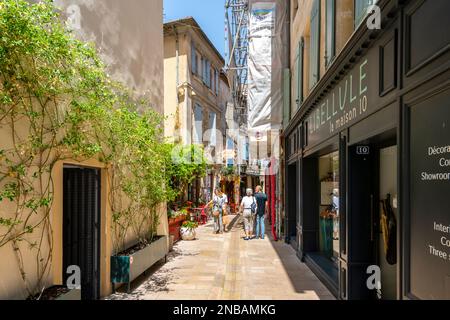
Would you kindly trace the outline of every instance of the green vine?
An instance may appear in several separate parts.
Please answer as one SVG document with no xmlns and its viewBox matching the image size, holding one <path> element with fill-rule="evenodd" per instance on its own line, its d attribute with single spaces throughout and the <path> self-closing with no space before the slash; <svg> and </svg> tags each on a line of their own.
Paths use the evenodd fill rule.
<svg viewBox="0 0 450 320">
<path fill-rule="evenodd" d="M 49 276 L 53 250 L 52 240 L 53 232 L 50 216 L 55 192 L 54 188 L 53 171 L 56 163 L 69 159 L 79 161 L 95 158 L 105 164 L 110 187 L 108 199 L 112 212 L 112 219 L 114 254 L 126 249 L 126 239 L 130 232 L 141 242 L 148 243 L 153 240 L 160 219 L 158 206 L 173 200 L 183 192 L 195 175 L 204 175 L 206 166 L 198 148 L 189 147 L 188 153 L 194 162 L 173 162 L 174 155 L 185 154 L 186 148 L 168 144 L 163 140 L 162 116 L 151 110 L 149 102 L 134 99 L 133 94 L 124 86 L 109 78 L 94 46 L 75 39 L 62 23 L 51 1 L 47 1 L 31 4 L 23 0 L 1 0 L 0 5 L 0 132 L 0 248 L 10 245 L 16 256 L 20 273 L 30 296 L 42 291 Z M 35 270 L 31 270 L 23 258 L 31 252 L 35 255 Z"/>
</svg>

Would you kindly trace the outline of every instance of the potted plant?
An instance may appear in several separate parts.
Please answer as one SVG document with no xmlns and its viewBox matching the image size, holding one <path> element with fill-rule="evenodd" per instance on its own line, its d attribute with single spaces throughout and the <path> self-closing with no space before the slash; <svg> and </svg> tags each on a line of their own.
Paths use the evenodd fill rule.
<svg viewBox="0 0 450 320">
<path fill-rule="evenodd" d="M 195 240 L 196 236 L 196 228 L 198 227 L 198 223 L 196 222 L 190 221 L 188 220 L 183 223 L 180 231 L 182 239 L 188 241 Z"/>
<path fill-rule="evenodd" d="M 171 242 L 172 244 L 176 242 L 180 239 L 180 231 L 181 225 L 186 219 L 187 213 L 186 209 L 184 209 L 177 211 L 171 210 L 169 214 L 169 234 L 171 237 Z"/>
</svg>

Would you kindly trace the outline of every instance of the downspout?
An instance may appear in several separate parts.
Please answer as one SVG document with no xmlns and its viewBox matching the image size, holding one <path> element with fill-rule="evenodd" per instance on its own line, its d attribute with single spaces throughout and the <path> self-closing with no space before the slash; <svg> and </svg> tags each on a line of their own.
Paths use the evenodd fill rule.
<svg viewBox="0 0 450 320">
<path fill-rule="evenodd" d="M 280 164 L 279 168 L 282 170 L 278 178 L 278 185 L 280 193 L 285 193 L 279 198 L 282 203 L 278 208 L 280 220 L 284 212 L 284 216 L 285 224 L 284 233 L 285 241 L 289 243 L 290 241 L 290 236 L 288 231 L 289 223 L 295 223 L 296 230 L 298 222 L 296 218 L 294 221 L 287 221 L 289 217 L 287 206 L 287 188 L 287 170 L 288 166 L 287 162 L 287 158 L 282 159 L 279 156 Z M 287 8 L 285 29 L 285 33 L 287 36 L 286 49 L 286 53 L 285 57 L 287 65 L 286 67 L 290 70 L 291 60 L 291 5 L 290 1 L 287 1 Z M 287 154 L 284 142 L 280 134 L 280 146 L 284 149 L 282 153 L 284 157 Z M 281 235 L 281 223 L 279 223 L 278 235 Z M 289 96 L 291 93 L 291 87 L 289 90 Z M 290 102 L 287 108 L 291 108 Z M 296 213 L 296 217 L 299 215 Z M 296 210 L 298 209 L 296 205 Z M 291 84 L 291 81 L 288 82 Z"/>
<path fill-rule="evenodd" d="M 175 35 L 176 49 L 176 101 L 176 113 L 175 118 L 176 116 L 175 123 L 175 132 L 174 136 L 180 136 L 181 125 L 179 99 L 179 92 L 178 94 L 179 86 L 179 40 L 178 33 L 176 27 L 177 26 L 173 26 L 173 31 Z"/>
</svg>

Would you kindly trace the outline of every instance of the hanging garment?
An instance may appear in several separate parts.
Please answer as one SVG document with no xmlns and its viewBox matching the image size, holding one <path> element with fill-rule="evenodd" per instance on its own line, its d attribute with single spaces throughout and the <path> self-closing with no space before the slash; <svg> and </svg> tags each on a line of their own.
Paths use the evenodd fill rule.
<svg viewBox="0 0 450 320">
<path fill-rule="evenodd" d="M 382 211 L 380 219 L 382 235 L 383 235 L 384 250 L 387 262 L 391 265 L 395 265 L 397 262 L 397 223 L 396 218 L 390 203 L 392 199 L 388 193 L 387 199 L 381 201 L 382 205 Z"/>
</svg>

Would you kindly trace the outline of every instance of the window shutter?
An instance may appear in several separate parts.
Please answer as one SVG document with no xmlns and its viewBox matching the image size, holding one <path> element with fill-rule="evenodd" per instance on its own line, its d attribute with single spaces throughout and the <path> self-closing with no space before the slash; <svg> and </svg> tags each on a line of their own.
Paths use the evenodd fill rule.
<svg viewBox="0 0 450 320">
<path fill-rule="evenodd" d="M 204 80 L 204 69 L 205 71 L 204 64 L 204 59 L 202 56 L 200 59 L 200 66 L 202 67 L 198 68 L 202 70 L 199 70 L 199 75 L 203 82 Z"/>
<path fill-rule="evenodd" d="M 210 138 L 210 142 L 209 140 L 210 146 L 211 146 L 215 147 L 217 144 L 217 137 L 216 133 L 217 127 L 217 117 L 216 113 L 212 112 L 209 115 L 209 128 L 211 131 Z"/>
<path fill-rule="evenodd" d="M 210 73 L 211 71 L 210 62 L 209 60 L 205 60 L 205 82 L 206 86 L 210 87 Z"/>
<path fill-rule="evenodd" d="M 300 50 L 299 52 L 300 46 L 298 45 L 296 49 L 296 51 L 294 65 L 292 72 L 293 72 L 293 84 L 292 82 L 293 98 L 294 99 L 293 103 L 297 104 L 297 99 L 298 101 L 299 96 L 298 91 L 299 85 L 298 87 L 299 77 L 299 67 L 298 69 L 299 58 Z M 297 105 L 295 106 L 295 110 L 297 109 Z"/>
<path fill-rule="evenodd" d="M 288 125 L 291 116 L 290 109 L 291 102 L 290 101 L 290 77 L 291 77 L 289 69 L 285 69 L 284 72 L 284 82 L 283 80 L 284 92 L 283 104 L 284 106 L 284 125 L 285 127 Z"/>
<path fill-rule="evenodd" d="M 216 82 L 216 86 L 215 91 L 218 96 L 219 93 L 219 82 L 220 80 L 219 75 L 219 71 L 217 70 L 215 70 Z"/>
<path fill-rule="evenodd" d="M 367 9 L 372 5 L 376 3 L 376 1 L 374 0 L 355 0 L 354 6 L 355 8 L 355 29 L 357 28 L 367 15 Z"/>
<path fill-rule="evenodd" d="M 335 0 L 326 0 L 326 42 L 325 59 L 325 63 L 327 67 L 333 59 L 335 55 Z"/>
<path fill-rule="evenodd" d="M 209 66 L 208 70 L 209 70 L 208 84 L 209 88 L 212 88 L 213 82 L 212 76 L 213 77 L 212 73 L 212 69 L 211 62 L 209 62 Z"/>
<path fill-rule="evenodd" d="M 203 118 L 202 109 L 200 105 L 196 104 L 194 110 L 194 122 L 193 139 L 193 143 L 196 144 L 200 144 L 202 143 L 203 133 Z"/>
<path fill-rule="evenodd" d="M 191 65 L 192 73 L 195 74 L 197 73 L 197 62 L 196 49 L 194 45 L 192 43 L 191 48 Z"/>
<path fill-rule="evenodd" d="M 300 107 L 303 102 L 303 77 L 304 73 L 303 69 L 304 53 L 304 40 L 302 37 L 301 39 L 298 46 L 297 67 L 297 84 L 296 82 L 297 90 L 297 95 L 296 99 L 297 109 Z"/>
<path fill-rule="evenodd" d="M 309 87 L 312 88 L 319 80 L 320 62 L 319 58 L 320 52 L 319 47 L 320 49 L 320 0 L 314 0 L 313 6 L 312 8 L 310 21 L 311 23 L 311 31 L 310 60 L 310 64 Z"/>
<path fill-rule="evenodd" d="M 202 80 L 204 84 L 206 80 L 206 62 L 205 58 L 202 58 Z"/>
</svg>

